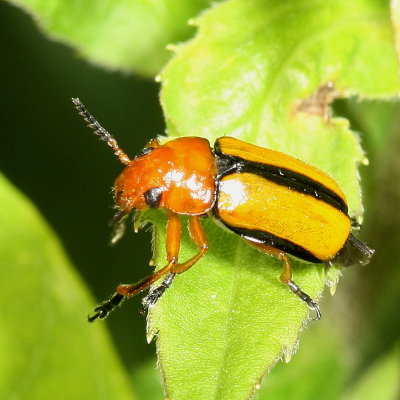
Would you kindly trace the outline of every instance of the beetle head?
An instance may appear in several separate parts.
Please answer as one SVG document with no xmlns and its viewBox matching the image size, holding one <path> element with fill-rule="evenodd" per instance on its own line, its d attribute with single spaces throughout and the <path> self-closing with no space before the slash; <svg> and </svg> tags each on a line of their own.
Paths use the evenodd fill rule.
<svg viewBox="0 0 400 400">
<path fill-rule="evenodd" d="M 147 146 L 142 149 L 117 178 L 114 185 L 114 196 L 117 207 L 127 213 L 134 209 L 142 210 L 149 208 L 159 208 L 162 204 L 162 195 L 166 188 L 166 175 L 170 166 L 165 148 L 162 148 L 157 140 L 153 139 Z"/>
</svg>

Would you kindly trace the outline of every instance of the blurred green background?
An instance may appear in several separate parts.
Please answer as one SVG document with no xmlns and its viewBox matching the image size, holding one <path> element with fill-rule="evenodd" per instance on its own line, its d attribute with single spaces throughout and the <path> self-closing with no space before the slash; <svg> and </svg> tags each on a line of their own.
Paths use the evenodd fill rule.
<svg viewBox="0 0 400 400">
<path fill-rule="evenodd" d="M 129 281 L 136 281 L 149 271 L 148 262 L 151 256 L 150 233 L 143 230 L 139 235 L 128 234 L 114 247 L 107 245 L 112 234 L 107 222 L 113 217 L 113 199 L 110 191 L 114 180 L 121 170 L 121 165 L 108 147 L 91 133 L 73 107 L 70 97 L 80 97 L 102 124 L 114 134 L 122 148 L 132 156 L 151 138 L 165 131 L 158 97 L 158 84 L 150 80 L 108 71 L 96 67 L 79 58 L 72 49 L 47 39 L 40 33 L 30 17 L 20 10 L 4 2 L 0 2 L 1 111 L 0 128 L 1 132 L 0 169 L 17 187 L 31 199 L 59 236 L 68 255 L 99 301 L 111 294 L 116 284 Z M 145 338 L 145 318 L 136 311 L 140 308 L 140 298 L 135 298 L 107 321 L 123 360 L 130 366 L 139 363 L 154 352 L 153 346 L 147 346 Z M 82 309 L 77 314 L 84 319 L 90 310 Z"/>
<path fill-rule="evenodd" d="M 114 247 L 107 246 L 111 231 L 107 223 L 113 214 L 110 188 L 121 167 L 109 148 L 94 137 L 72 107 L 70 97 L 79 97 L 106 128 L 114 134 L 122 148 L 131 155 L 138 151 L 149 139 L 164 132 L 164 123 L 158 99 L 159 85 L 151 80 L 105 70 L 89 64 L 68 47 L 45 38 L 27 15 L 10 5 L 0 1 L 1 119 L 0 169 L 37 207 L 59 237 L 68 255 L 98 301 L 110 295 L 116 283 L 136 281 L 148 272 L 148 262 L 151 256 L 150 233 L 144 230 L 139 235 L 128 234 Z M 308 358 L 319 358 L 309 351 L 318 351 L 325 338 L 321 332 L 330 331 L 339 342 L 345 365 L 338 366 L 322 356 L 330 375 L 339 374 L 332 397 L 336 398 L 373 366 L 399 345 L 400 319 L 399 315 L 400 293 L 400 156 L 400 109 L 397 103 L 370 102 L 362 103 L 354 101 L 336 101 L 335 112 L 349 118 L 353 129 L 362 133 L 362 143 L 370 162 L 369 167 L 361 167 L 366 209 L 364 229 L 361 235 L 376 252 L 372 263 L 366 267 L 346 270 L 334 298 L 329 297 L 327 289 L 322 308 L 325 317 L 319 324 L 312 324 L 304 336 L 304 344 L 290 365 L 281 364 L 272 373 L 268 385 L 288 388 L 294 373 L 303 371 Z M 154 358 L 154 345 L 145 343 L 145 318 L 137 312 L 140 307 L 140 297 L 131 300 L 104 322 L 110 329 L 115 347 L 128 371 L 134 371 Z M 85 319 L 89 309 L 76 310 L 76 317 Z M 304 398 L 313 399 L 312 395 L 305 393 Z M 292 398 L 289 388 L 286 398 Z"/>
</svg>

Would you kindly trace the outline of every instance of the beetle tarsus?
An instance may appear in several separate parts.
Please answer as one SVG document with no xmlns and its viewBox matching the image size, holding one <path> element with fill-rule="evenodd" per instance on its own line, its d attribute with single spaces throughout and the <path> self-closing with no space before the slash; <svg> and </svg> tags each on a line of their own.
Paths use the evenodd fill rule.
<svg viewBox="0 0 400 400">
<path fill-rule="evenodd" d="M 311 318 L 311 319 L 316 321 L 320 319 L 321 319 L 322 315 L 319 307 L 317 303 L 310 298 L 307 300 L 305 300 L 308 306 L 311 310 L 315 312 L 315 317 Z"/>
<path fill-rule="evenodd" d="M 121 304 L 121 303 L 125 298 L 126 297 L 118 293 L 115 293 L 111 298 L 105 301 L 98 306 L 94 309 L 93 313 L 89 314 L 87 318 L 89 322 L 93 322 L 97 319 L 103 319 L 107 317 L 111 311 L 112 311 Z"/>
<path fill-rule="evenodd" d="M 319 320 L 320 319 L 322 315 L 320 309 L 318 305 L 310 296 L 303 292 L 297 284 L 290 280 L 287 283 L 288 286 L 294 294 L 296 294 L 300 299 L 306 303 L 311 310 L 315 312 L 316 316 L 311 319 L 315 320 Z"/>
<path fill-rule="evenodd" d="M 139 311 L 143 314 L 150 308 L 154 307 L 157 302 L 159 299 L 171 285 L 176 275 L 177 274 L 171 273 L 169 273 L 162 283 L 161 284 L 161 285 L 151 291 L 147 296 L 142 299 L 142 309 Z"/>
</svg>

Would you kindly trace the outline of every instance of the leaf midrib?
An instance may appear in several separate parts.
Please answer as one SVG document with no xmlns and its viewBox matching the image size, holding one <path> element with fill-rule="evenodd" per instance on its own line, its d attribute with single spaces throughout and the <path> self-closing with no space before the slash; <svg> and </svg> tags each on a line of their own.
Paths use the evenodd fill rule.
<svg viewBox="0 0 400 400">
<path fill-rule="evenodd" d="M 220 390 L 223 386 L 219 383 L 224 380 L 220 378 L 224 375 L 225 360 L 228 356 L 230 352 L 230 342 L 231 342 L 229 334 L 231 330 L 232 320 L 232 312 L 234 301 L 235 303 L 237 285 L 239 272 L 241 263 L 240 262 L 245 244 L 243 240 L 238 238 L 234 258 L 232 265 L 233 272 L 232 275 L 232 280 L 229 299 L 227 309 L 227 316 L 225 324 L 224 337 L 229 339 L 224 342 L 224 347 L 220 358 L 221 362 L 218 363 L 217 378 L 215 382 L 215 386 L 212 399 L 216 400 L 220 398 Z"/>
</svg>

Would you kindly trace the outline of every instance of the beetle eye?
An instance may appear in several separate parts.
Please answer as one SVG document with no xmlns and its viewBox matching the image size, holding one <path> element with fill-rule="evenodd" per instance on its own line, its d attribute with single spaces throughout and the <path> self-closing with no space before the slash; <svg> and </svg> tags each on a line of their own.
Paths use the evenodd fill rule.
<svg viewBox="0 0 400 400">
<path fill-rule="evenodd" d="M 162 189 L 157 187 L 148 190 L 144 193 L 144 197 L 147 205 L 151 208 L 158 208 L 161 201 Z"/>
<path fill-rule="evenodd" d="M 136 154 L 135 158 L 143 156 L 148 154 L 154 150 L 154 147 L 144 147 L 143 149 L 139 151 L 137 155 Z"/>
</svg>

